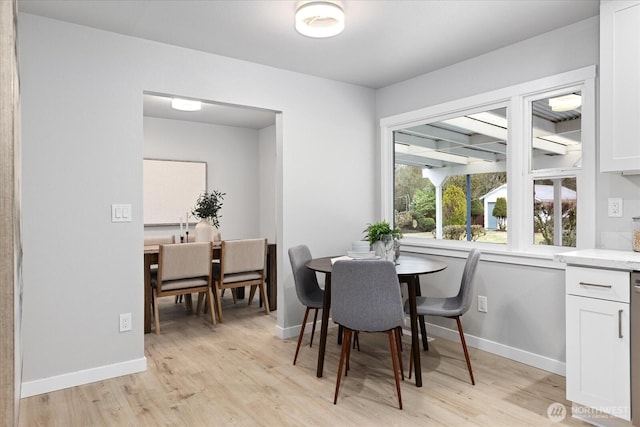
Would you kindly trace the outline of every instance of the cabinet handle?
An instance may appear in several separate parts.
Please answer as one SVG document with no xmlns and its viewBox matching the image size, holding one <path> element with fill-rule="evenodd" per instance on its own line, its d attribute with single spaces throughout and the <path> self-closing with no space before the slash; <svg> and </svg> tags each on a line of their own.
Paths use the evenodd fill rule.
<svg viewBox="0 0 640 427">
<path fill-rule="evenodd" d="M 579 285 L 583 286 L 587 286 L 605 288 L 612 288 L 612 285 L 608 284 L 610 285 L 597 284 L 585 282 L 579 282 Z"/>
<path fill-rule="evenodd" d="M 623 310 L 621 309 L 619 310 L 618 311 L 618 338 L 623 338 L 622 331 L 622 316 Z"/>
<path fill-rule="evenodd" d="M 633 286 L 635 292 L 640 292 L 640 284 L 637 284 Z M 636 281 L 639 283 L 640 283 L 640 281 Z"/>
</svg>

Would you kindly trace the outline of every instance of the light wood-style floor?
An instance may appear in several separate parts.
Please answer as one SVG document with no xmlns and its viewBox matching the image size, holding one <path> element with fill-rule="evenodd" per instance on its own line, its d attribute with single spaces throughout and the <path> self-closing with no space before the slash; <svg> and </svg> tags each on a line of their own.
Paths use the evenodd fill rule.
<svg viewBox="0 0 640 427">
<path fill-rule="evenodd" d="M 309 334 L 305 338 L 296 366 L 292 365 L 296 339 L 282 340 L 274 336 L 275 312 L 268 317 L 255 304 L 250 308 L 241 300 L 234 306 L 228 292 L 224 304 L 225 323 L 212 327 L 205 317 L 186 313 L 184 306 L 174 304 L 172 298 L 166 298 L 160 306 L 162 335 L 149 334 L 145 336 L 145 351 L 149 369 L 145 372 L 27 398 L 21 401 L 20 426 L 404 426 L 502 426 L 587 425 L 569 417 L 560 423 L 551 423 L 546 410 L 553 402 L 561 402 L 570 411 L 565 395 L 565 381 L 562 377 L 478 350 L 469 348 L 477 384 L 471 386 L 459 343 L 437 339 L 431 342 L 430 351 L 422 353 L 424 387 L 418 389 L 411 379 L 401 383 L 404 410 L 398 410 L 387 340 L 385 334 L 360 334 L 361 352 L 352 352 L 350 375 L 343 380 L 337 405 L 332 404 L 339 354 L 336 328 L 330 329 L 324 378 L 316 378 L 317 336 L 312 349 L 308 348 Z M 403 338 L 405 373 L 408 366 L 409 336 Z"/>
</svg>

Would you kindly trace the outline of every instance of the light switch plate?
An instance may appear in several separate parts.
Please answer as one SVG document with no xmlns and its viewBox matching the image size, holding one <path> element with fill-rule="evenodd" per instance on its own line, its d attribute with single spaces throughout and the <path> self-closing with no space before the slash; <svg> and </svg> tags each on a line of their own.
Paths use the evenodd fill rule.
<svg viewBox="0 0 640 427">
<path fill-rule="evenodd" d="M 131 204 L 111 204 L 111 222 L 132 222 L 131 208 Z"/>
<path fill-rule="evenodd" d="M 622 198 L 608 198 L 608 217 L 623 217 Z"/>
</svg>

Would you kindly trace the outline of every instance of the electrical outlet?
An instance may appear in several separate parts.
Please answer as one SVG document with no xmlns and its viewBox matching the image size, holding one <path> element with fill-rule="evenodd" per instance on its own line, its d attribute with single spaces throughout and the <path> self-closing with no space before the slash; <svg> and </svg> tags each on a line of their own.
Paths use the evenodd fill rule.
<svg viewBox="0 0 640 427">
<path fill-rule="evenodd" d="M 478 311 L 481 312 L 487 313 L 488 312 L 487 297 L 485 296 L 478 296 Z"/>
<path fill-rule="evenodd" d="M 119 327 L 120 332 L 131 331 L 132 329 L 132 322 L 131 313 L 123 313 L 125 314 L 120 314 L 120 329 Z"/>
<path fill-rule="evenodd" d="M 622 198 L 608 198 L 608 217 L 622 217 L 623 215 L 622 202 Z"/>
</svg>

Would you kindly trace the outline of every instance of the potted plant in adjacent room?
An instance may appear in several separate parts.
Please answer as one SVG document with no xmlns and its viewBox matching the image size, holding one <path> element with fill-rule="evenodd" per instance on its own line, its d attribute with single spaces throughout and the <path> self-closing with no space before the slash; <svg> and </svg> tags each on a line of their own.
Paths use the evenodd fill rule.
<svg viewBox="0 0 640 427">
<path fill-rule="evenodd" d="M 365 234 L 364 239 L 370 242 L 376 256 L 385 257 L 391 260 L 395 260 L 397 254 L 392 254 L 394 259 L 390 259 L 390 252 L 396 249 L 396 243 L 402 236 L 399 228 L 391 228 L 390 224 L 386 221 L 381 221 L 373 224 L 368 224 L 367 228 L 363 231 Z"/>
<path fill-rule="evenodd" d="M 195 242 L 217 241 L 222 240 L 218 229 L 221 216 L 219 213 L 223 205 L 222 203 L 226 194 L 216 190 L 202 193 L 198 198 L 192 212 L 194 216 L 200 219 L 199 223 L 195 227 Z"/>
</svg>

